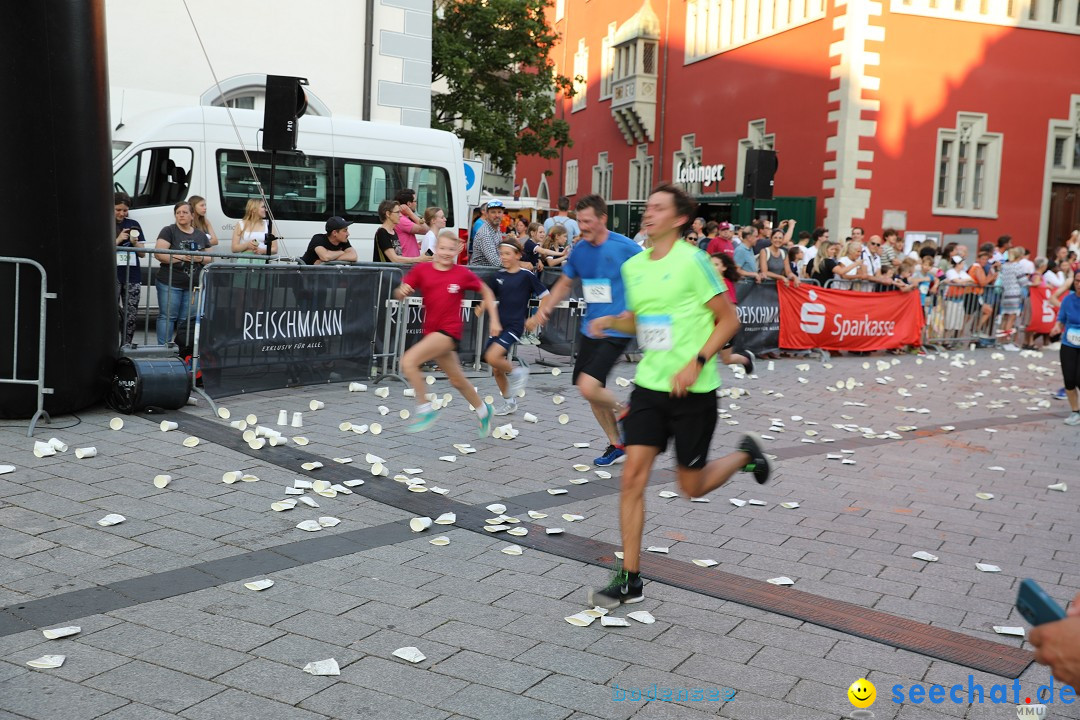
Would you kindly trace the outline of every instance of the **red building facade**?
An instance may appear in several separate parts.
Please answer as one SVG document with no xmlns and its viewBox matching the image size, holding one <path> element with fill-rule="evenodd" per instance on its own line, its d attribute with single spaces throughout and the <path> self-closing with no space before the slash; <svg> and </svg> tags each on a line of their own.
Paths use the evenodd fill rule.
<svg viewBox="0 0 1080 720">
<path fill-rule="evenodd" d="M 983 242 L 1004 234 L 1041 253 L 1060 244 L 1080 223 L 1080 12 L 1080 0 L 644 0 L 557 0 L 550 19 L 564 40 L 553 56 L 560 73 L 580 79 L 574 100 L 559 98 L 557 112 L 571 123 L 574 145 L 557 160 L 519 158 L 515 180 L 524 194 L 551 199 L 599 192 L 615 204 L 646 199 L 649 188 L 661 182 L 679 181 L 703 203 L 706 216 L 745 221 L 749 205 L 742 197 L 745 151 L 750 148 L 775 149 L 779 162 L 774 191 L 780 198 L 803 198 L 804 224 L 823 225 L 841 239 L 855 226 L 947 233 L 975 230 Z M 776 207 L 787 218 L 782 201 L 758 201 L 755 208 Z"/>
</svg>

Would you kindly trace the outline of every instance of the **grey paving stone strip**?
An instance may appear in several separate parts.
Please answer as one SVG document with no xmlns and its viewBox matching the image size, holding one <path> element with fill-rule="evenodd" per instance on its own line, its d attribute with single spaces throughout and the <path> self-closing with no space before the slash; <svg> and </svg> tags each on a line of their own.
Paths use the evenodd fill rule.
<svg viewBox="0 0 1080 720">
<path fill-rule="evenodd" d="M 212 587 L 220 584 L 404 541 L 412 535 L 404 521 L 293 543 L 84 590 L 61 594 L 0 609 L 0 636 Z M 435 515 L 452 509 L 464 523 L 458 527 L 479 531 L 490 511 L 429 493 L 404 493 L 398 483 L 370 482 L 354 490 L 358 495 L 420 515 Z M 297 471 L 302 463 L 322 458 L 289 446 L 263 448 L 257 455 L 238 437 L 222 436 L 219 422 L 180 413 L 175 417 L 184 431 L 216 439 L 222 446 Z M 512 513 L 564 504 L 569 500 L 589 500 L 618 492 L 618 478 L 567 488 L 567 495 L 551 496 L 545 491 L 523 494 L 502 501 Z M 519 544 L 566 557 L 578 557 L 582 546 L 593 542 L 570 534 L 558 538 L 565 548 L 577 548 L 577 553 L 566 549 L 560 552 L 539 526 L 524 523 L 531 531 L 530 536 L 515 539 Z M 975 418 L 955 423 L 956 431 L 1037 421 L 1056 417 L 1055 413 L 1034 413 L 1011 418 Z M 860 437 L 843 440 L 843 446 L 868 446 L 931 437 L 944 432 L 939 427 L 897 440 L 870 440 Z M 338 482 L 354 477 L 357 470 L 338 465 L 328 465 L 308 476 Z M 811 456 L 824 451 L 814 444 L 775 449 L 776 456 L 786 459 Z M 603 544 L 589 561 L 601 565 L 609 562 L 615 546 Z M 671 564 L 677 575 L 684 563 L 662 558 L 660 564 Z M 669 482 L 671 471 L 661 471 Z"/>
</svg>

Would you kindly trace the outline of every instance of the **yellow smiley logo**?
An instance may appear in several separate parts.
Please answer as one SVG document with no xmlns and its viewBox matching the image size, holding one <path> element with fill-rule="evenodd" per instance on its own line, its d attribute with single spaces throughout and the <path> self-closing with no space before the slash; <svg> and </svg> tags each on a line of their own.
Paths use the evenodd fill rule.
<svg viewBox="0 0 1080 720">
<path fill-rule="evenodd" d="M 864 709 L 870 707 L 874 702 L 876 698 L 876 689 L 874 685 L 864 678 L 860 678 L 851 685 L 848 689 L 848 697 L 851 704 L 857 708 Z"/>
</svg>

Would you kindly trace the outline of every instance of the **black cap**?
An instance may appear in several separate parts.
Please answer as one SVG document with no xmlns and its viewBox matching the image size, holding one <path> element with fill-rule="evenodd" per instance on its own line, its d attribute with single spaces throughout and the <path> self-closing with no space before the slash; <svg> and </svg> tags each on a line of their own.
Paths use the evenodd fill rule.
<svg viewBox="0 0 1080 720">
<path fill-rule="evenodd" d="M 352 223 L 339 216 L 332 216 L 326 221 L 325 230 L 327 233 L 345 228 L 351 225 Z"/>
</svg>

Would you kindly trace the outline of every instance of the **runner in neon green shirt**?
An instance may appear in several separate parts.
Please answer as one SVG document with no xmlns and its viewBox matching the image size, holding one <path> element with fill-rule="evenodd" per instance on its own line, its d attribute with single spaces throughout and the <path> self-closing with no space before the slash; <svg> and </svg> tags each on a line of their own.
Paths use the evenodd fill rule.
<svg viewBox="0 0 1080 720">
<path fill-rule="evenodd" d="M 727 288 L 718 278 L 706 254 L 680 240 L 681 230 L 695 217 L 696 203 L 680 188 L 666 184 L 653 191 L 647 203 L 643 225 L 652 242 L 652 248 L 626 261 L 622 269 L 628 309 L 623 315 L 599 317 L 589 324 L 590 335 L 603 338 L 608 330 L 636 334 L 644 356 L 638 367 L 629 413 L 624 422 L 627 452 L 619 504 L 624 560 L 607 586 L 588 591 L 587 603 L 609 609 L 643 600 L 640 560 L 645 505 L 644 494 L 654 461 L 674 436 L 678 485 L 689 497 L 700 497 L 721 486 L 738 471 L 752 472 L 759 483 L 767 482 L 771 469 L 756 435 L 744 435 L 735 452 L 707 463 L 707 455 L 717 419 L 716 389 L 721 386 L 715 356 L 738 330 L 739 324 L 733 305 L 723 296 Z"/>
</svg>

